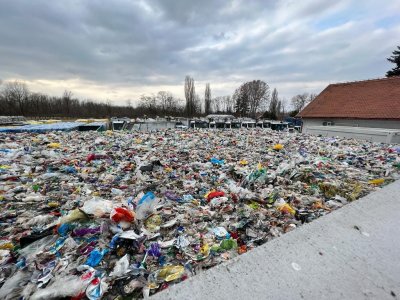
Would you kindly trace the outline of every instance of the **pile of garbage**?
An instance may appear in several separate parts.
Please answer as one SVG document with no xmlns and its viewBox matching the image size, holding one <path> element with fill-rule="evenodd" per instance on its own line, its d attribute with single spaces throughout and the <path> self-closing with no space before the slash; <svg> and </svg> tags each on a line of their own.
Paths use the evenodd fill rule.
<svg viewBox="0 0 400 300">
<path fill-rule="evenodd" d="M 86 299 L 118 299 L 146 297 L 250 250 L 363 196 L 399 178 L 400 166 L 400 146 L 263 130 L 209 131 L 190 131 L 168 130 L 161 132 L 71 132 L 0 134 L 0 299 L 50 299 L 55 298 Z"/>
</svg>

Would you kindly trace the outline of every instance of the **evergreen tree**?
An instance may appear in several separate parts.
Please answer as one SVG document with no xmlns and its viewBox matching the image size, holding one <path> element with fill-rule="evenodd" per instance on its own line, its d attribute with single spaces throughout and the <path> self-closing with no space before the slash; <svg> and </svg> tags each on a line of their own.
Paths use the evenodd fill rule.
<svg viewBox="0 0 400 300">
<path fill-rule="evenodd" d="M 400 46 L 397 46 L 398 50 L 394 50 L 392 53 L 394 54 L 391 57 L 387 58 L 388 61 L 395 64 L 396 66 L 391 70 L 390 70 L 386 73 L 386 77 L 400 76 Z"/>
</svg>

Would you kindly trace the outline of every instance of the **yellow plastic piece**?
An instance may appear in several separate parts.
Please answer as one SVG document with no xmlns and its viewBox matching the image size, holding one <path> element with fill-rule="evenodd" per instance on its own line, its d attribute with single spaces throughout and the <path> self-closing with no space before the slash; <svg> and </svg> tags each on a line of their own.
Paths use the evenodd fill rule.
<svg viewBox="0 0 400 300">
<path fill-rule="evenodd" d="M 70 213 L 62 218 L 60 221 L 60 223 L 67 223 L 76 221 L 81 220 L 87 219 L 87 218 L 86 214 L 82 212 L 82 211 L 78 209 L 73 209 L 75 210 L 70 211 Z"/>
<path fill-rule="evenodd" d="M 48 144 L 49 149 L 50 148 L 57 149 L 61 147 L 61 144 L 59 143 L 52 143 Z"/>
<path fill-rule="evenodd" d="M 369 181 L 369 184 L 378 185 L 379 185 L 384 183 L 385 179 L 381 178 L 377 179 L 374 179 Z"/>
<path fill-rule="evenodd" d="M 206 242 L 200 249 L 201 254 L 204 256 L 208 256 L 210 252 L 210 249 L 208 244 Z"/>
<path fill-rule="evenodd" d="M 146 229 L 151 230 L 149 231 L 154 231 L 158 229 L 162 222 L 161 216 L 156 214 L 151 216 L 146 219 L 145 224 Z"/>
<path fill-rule="evenodd" d="M 6 242 L 1 244 L 0 245 L 0 250 L 11 250 L 15 247 L 14 246 L 12 242 Z"/>
<path fill-rule="evenodd" d="M 273 146 L 274 151 L 275 150 L 279 150 L 278 151 L 283 149 L 285 147 L 281 144 L 277 144 Z"/>
<path fill-rule="evenodd" d="M 183 275 L 184 271 L 184 267 L 180 265 L 170 265 L 162 268 L 159 272 L 157 276 L 158 281 L 159 280 L 163 279 L 164 280 L 167 282 L 175 280 L 179 278 Z"/>
<path fill-rule="evenodd" d="M 290 205 L 286 203 L 281 205 L 276 208 L 281 212 L 289 213 L 293 215 L 295 215 L 295 209 L 290 206 Z"/>
</svg>

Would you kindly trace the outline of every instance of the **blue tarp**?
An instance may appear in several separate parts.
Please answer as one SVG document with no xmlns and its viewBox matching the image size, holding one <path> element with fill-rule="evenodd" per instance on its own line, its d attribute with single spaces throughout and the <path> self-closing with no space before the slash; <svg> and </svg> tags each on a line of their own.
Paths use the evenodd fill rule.
<svg viewBox="0 0 400 300">
<path fill-rule="evenodd" d="M 15 127 L 4 128 L 0 128 L 0 132 L 8 132 L 12 133 L 25 132 L 32 132 L 41 133 L 51 131 L 69 131 L 77 129 L 79 126 L 84 125 L 84 123 L 76 122 L 58 122 L 60 123 L 46 124 L 34 125 L 30 125 Z"/>
</svg>

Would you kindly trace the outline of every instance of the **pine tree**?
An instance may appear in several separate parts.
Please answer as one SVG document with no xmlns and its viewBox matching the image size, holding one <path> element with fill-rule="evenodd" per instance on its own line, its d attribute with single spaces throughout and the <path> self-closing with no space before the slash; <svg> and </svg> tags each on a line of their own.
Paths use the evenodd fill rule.
<svg viewBox="0 0 400 300">
<path fill-rule="evenodd" d="M 394 50 L 392 53 L 394 54 L 391 57 L 387 58 L 388 61 L 395 64 L 397 65 L 391 70 L 390 70 L 386 73 L 386 77 L 400 76 L 400 46 L 397 46 L 398 50 Z"/>
</svg>

